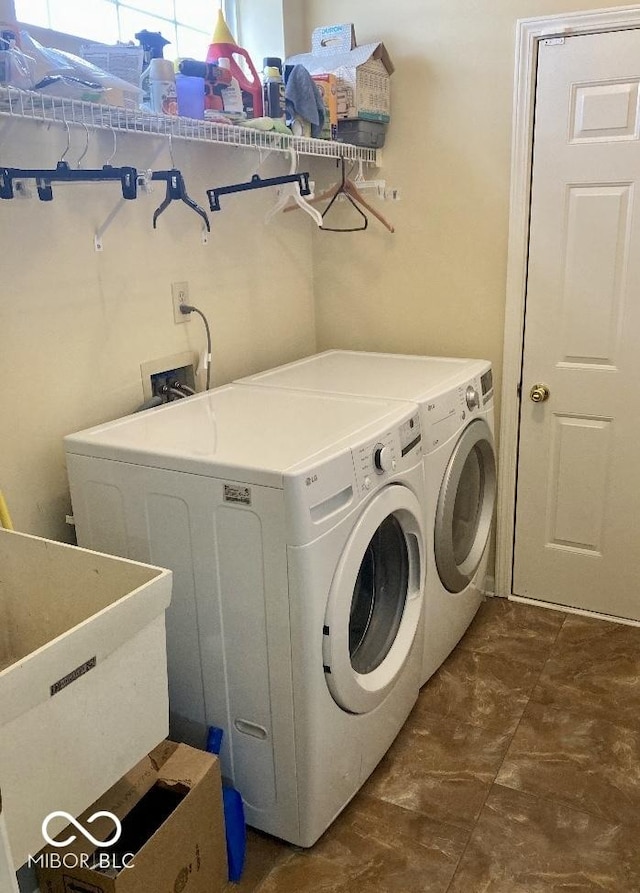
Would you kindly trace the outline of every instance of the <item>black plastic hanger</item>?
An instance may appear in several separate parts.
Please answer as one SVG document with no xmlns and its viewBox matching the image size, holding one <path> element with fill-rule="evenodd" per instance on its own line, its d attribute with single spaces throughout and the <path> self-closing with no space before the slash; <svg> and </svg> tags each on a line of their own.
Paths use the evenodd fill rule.
<svg viewBox="0 0 640 893">
<path fill-rule="evenodd" d="M 184 203 L 201 217 L 208 232 L 210 232 L 210 222 L 205 210 L 198 205 L 187 193 L 182 173 L 179 169 L 173 168 L 169 170 L 152 172 L 151 179 L 155 181 L 166 181 L 167 187 L 165 198 L 158 208 L 154 211 L 153 218 L 153 227 L 157 228 L 157 219 L 166 209 L 173 200 L 179 200 Z"/>
<path fill-rule="evenodd" d="M 10 199 L 14 198 L 13 180 L 35 179 L 38 195 L 41 201 L 53 201 L 53 191 L 50 185 L 54 182 L 82 182 L 119 181 L 121 185 L 123 198 L 130 200 L 137 198 L 137 170 L 131 166 L 121 167 L 114 167 L 105 164 L 101 169 L 92 170 L 86 169 L 73 169 L 67 162 L 60 160 L 55 169 L 27 169 L 0 167 L 0 199 Z"/>
<path fill-rule="evenodd" d="M 283 175 L 264 179 L 255 173 L 250 181 L 207 190 L 211 211 L 217 211 L 221 210 L 219 199 L 221 195 L 236 193 L 275 186 L 290 183 L 298 183 L 301 195 L 310 195 L 309 172 L 298 172 L 298 173 Z"/>
<path fill-rule="evenodd" d="M 346 186 L 345 163 L 344 158 L 341 158 L 341 181 L 338 185 L 329 203 L 322 213 L 323 221 L 339 195 L 344 195 L 364 221 L 363 225 L 358 227 L 350 227 L 340 228 L 323 225 L 318 228 L 325 231 L 340 232 L 355 232 L 367 230 L 368 224 L 368 219 L 366 215 L 360 208 L 347 189 Z"/>
</svg>

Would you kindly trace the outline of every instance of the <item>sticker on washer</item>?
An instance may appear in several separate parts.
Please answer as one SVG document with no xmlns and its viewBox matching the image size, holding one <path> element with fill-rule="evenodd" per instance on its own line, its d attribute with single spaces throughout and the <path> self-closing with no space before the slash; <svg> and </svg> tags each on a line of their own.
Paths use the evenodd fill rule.
<svg viewBox="0 0 640 893">
<path fill-rule="evenodd" d="M 228 484 L 224 484 L 224 493 L 223 497 L 224 501 L 238 504 L 251 505 L 251 488 L 238 485 Z"/>
</svg>

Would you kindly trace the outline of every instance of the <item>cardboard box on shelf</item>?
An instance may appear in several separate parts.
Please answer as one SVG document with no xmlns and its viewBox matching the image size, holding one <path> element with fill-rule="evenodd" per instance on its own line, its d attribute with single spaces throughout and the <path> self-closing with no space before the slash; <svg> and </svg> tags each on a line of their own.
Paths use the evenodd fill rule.
<svg viewBox="0 0 640 893">
<path fill-rule="evenodd" d="M 302 64 L 313 76 L 323 74 L 335 74 L 338 94 L 342 91 L 344 99 L 338 112 L 338 118 L 355 118 L 386 123 L 390 120 L 391 109 L 390 98 L 390 76 L 395 70 L 384 44 L 380 42 L 357 46 L 354 24 L 348 23 L 321 27 L 314 30 L 312 37 L 312 52 L 293 56 L 286 60 L 287 65 Z"/>
<path fill-rule="evenodd" d="M 176 893 L 215 893 L 224 889 L 227 879 L 227 859 L 219 762 L 217 756 L 168 741 L 158 747 L 115 785 L 75 822 L 59 835 L 57 839 L 70 842 L 61 847 L 48 846 L 38 854 L 38 880 L 42 893 Z M 117 836 L 117 825 L 110 816 L 116 816 L 121 826 L 121 835 L 111 846 L 102 847 L 90 842 L 88 834 L 107 843 Z"/>
<path fill-rule="evenodd" d="M 337 135 L 338 111 L 337 79 L 335 75 L 331 74 L 312 75 L 313 82 L 315 82 L 321 93 L 325 110 L 325 118 L 321 138 L 326 139 L 335 140 Z"/>
<path fill-rule="evenodd" d="M 129 109 L 136 109 L 140 106 L 143 94 L 140 88 L 140 81 L 143 65 L 143 46 L 123 45 L 109 45 L 94 43 L 82 44 L 80 52 L 80 57 L 112 76 L 113 82 L 110 87 L 106 89 L 100 101 L 106 104 Z"/>
</svg>

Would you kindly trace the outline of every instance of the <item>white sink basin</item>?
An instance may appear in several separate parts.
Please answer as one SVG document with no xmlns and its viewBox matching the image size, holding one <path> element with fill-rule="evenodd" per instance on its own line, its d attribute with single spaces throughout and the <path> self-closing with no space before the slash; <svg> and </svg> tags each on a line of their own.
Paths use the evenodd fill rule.
<svg viewBox="0 0 640 893">
<path fill-rule="evenodd" d="M 10 855 L 6 830 L 2 808 L 1 793 L 0 791 L 0 890 L 4 893 L 18 893 L 18 888 L 15 875 L 13 861 Z"/>
<path fill-rule="evenodd" d="M 78 816 L 168 734 L 165 615 L 171 596 L 171 572 L 0 528 L 0 788 L 9 844 L 16 869 L 45 844 L 41 832 L 43 819 L 56 810 Z M 67 823 L 62 817 L 48 825 L 49 834 L 57 834 Z"/>
</svg>

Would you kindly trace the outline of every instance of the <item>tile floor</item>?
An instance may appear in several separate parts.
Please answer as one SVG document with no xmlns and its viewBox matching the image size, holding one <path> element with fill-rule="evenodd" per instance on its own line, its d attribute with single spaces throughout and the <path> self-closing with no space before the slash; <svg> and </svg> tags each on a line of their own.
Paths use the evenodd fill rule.
<svg viewBox="0 0 640 893">
<path fill-rule="evenodd" d="M 460 645 L 423 689 L 416 707 L 392 748 L 357 797 L 311 850 L 302 851 L 250 830 L 247 864 L 243 881 L 229 890 L 280 893 L 331 891 L 409 893 L 534 893 L 598 891 L 633 893 L 640 891 L 640 629 L 570 615 L 497 599 L 487 599 Z"/>
</svg>

